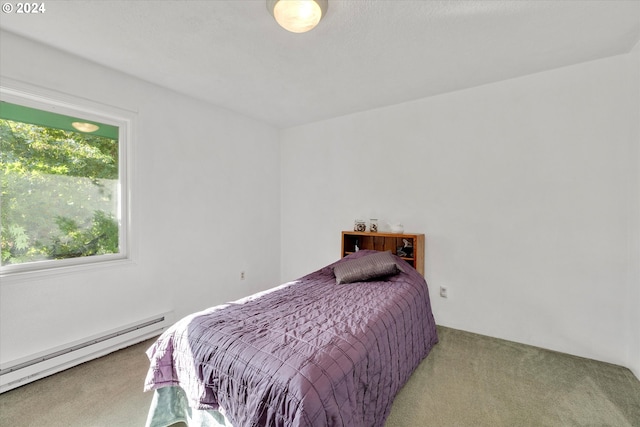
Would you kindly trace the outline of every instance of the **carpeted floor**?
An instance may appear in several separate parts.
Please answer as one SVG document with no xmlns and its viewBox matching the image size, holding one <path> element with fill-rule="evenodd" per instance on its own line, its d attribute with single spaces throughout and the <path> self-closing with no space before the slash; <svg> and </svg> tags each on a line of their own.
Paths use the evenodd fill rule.
<svg viewBox="0 0 640 427">
<path fill-rule="evenodd" d="M 154 340 L 149 340 L 18 388 L 4 393 L 0 395 L 0 427 L 134 427 L 145 427 L 146 413 L 151 402 L 151 394 L 142 392 L 148 361 L 145 351 Z"/>
<path fill-rule="evenodd" d="M 439 327 L 440 342 L 420 365 L 395 400 L 385 427 L 470 426 L 595 426 L 640 427 L 640 381 L 626 368 L 447 328 Z M 0 427 L 38 426 L 57 427 L 115 427 L 144 426 L 151 395 L 141 391 L 148 363 L 144 352 L 152 341 L 148 341 L 0 395 Z"/>
<path fill-rule="evenodd" d="M 628 369 L 618 366 L 452 329 L 438 327 L 440 342 L 420 365 L 395 400 L 385 427 L 433 426 L 510 426 L 593 426 L 640 427 L 640 382 Z"/>
</svg>

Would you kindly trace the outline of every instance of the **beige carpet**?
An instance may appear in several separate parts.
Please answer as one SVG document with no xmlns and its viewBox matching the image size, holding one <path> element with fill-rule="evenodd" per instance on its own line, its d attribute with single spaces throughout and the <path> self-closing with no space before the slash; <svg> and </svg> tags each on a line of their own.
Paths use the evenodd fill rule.
<svg viewBox="0 0 640 427">
<path fill-rule="evenodd" d="M 589 426 L 640 427 L 640 382 L 625 368 L 447 328 L 439 327 L 440 342 L 423 362 L 396 398 L 385 427 L 544 426 Z M 141 391 L 148 364 L 144 351 L 150 345 L 148 341 L 0 395 L 0 427 L 32 426 L 63 427 L 113 427 L 144 426 L 151 395 Z"/>
<path fill-rule="evenodd" d="M 144 353 L 154 340 L 150 340 L 133 346 L 4 393 L 0 395 L 0 427 L 134 427 L 143 427 L 146 420 L 146 413 L 151 402 L 151 394 L 142 392 L 144 378 L 148 367 L 148 359 Z"/>
<path fill-rule="evenodd" d="M 441 341 L 421 364 L 394 401 L 392 412 L 387 420 L 386 427 L 431 426 L 493 426 L 591 426 L 640 427 L 640 383 L 628 369 L 613 365 L 447 328 L 438 328 Z"/>
</svg>

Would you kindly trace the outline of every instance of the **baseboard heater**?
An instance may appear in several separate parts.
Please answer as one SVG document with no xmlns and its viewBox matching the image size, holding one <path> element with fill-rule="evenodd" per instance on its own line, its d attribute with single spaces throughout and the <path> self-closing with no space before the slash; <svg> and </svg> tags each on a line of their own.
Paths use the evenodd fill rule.
<svg viewBox="0 0 640 427">
<path fill-rule="evenodd" d="M 154 336 L 158 335 L 173 323 L 173 312 L 167 312 L 87 338 L 20 359 L 5 363 L 0 365 L 0 393 L 7 391 L 88 361 L 105 355 L 123 348 L 136 344 Z"/>
</svg>

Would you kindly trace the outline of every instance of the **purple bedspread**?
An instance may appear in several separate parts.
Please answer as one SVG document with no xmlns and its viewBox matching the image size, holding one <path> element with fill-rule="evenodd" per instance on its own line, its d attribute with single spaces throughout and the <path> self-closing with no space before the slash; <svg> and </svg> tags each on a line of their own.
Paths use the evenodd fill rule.
<svg viewBox="0 0 640 427">
<path fill-rule="evenodd" d="M 420 362 L 438 341 L 425 280 L 414 269 L 407 267 L 404 272 L 380 281 L 336 285 L 332 269 L 334 263 L 275 290 L 193 314 L 183 319 L 164 332 L 147 351 L 151 364 L 145 384 L 145 391 L 167 386 L 181 386 L 186 393 L 193 409 L 220 409 L 235 426 L 383 426 L 396 394 Z M 361 251 L 337 262 L 365 255 L 371 251 Z"/>
</svg>

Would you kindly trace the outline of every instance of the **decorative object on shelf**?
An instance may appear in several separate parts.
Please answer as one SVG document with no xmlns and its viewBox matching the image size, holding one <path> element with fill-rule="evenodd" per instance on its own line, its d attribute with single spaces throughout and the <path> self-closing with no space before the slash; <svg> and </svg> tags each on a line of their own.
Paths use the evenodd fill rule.
<svg viewBox="0 0 640 427">
<path fill-rule="evenodd" d="M 404 232 L 404 228 L 402 224 L 398 223 L 390 225 L 390 231 L 393 233 L 397 234 L 401 234 Z"/>
<path fill-rule="evenodd" d="M 376 219 L 370 219 L 370 223 L 369 230 L 371 232 L 378 232 L 378 220 Z"/>
<path fill-rule="evenodd" d="M 315 27 L 326 13 L 328 8 L 328 0 L 266 0 L 267 8 L 279 25 L 290 32 L 301 33 L 309 31 Z"/>
<path fill-rule="evenodd" d="M 413 255 L 413 245 L 411 241 L 407 239 L 402 239 L 403 243 L 403 246 L 399 247 L 398 248 L 396 253 L 398 256 L 405 257 L 412 257 Z"/>
<path fill-rule="evenodd" d="M 354 223 L 354 231 L 361 232 L 367 231 L 366 230 L 366 225 L 365 221 L 360 219 L 356 219 Z"/>
</svg>

